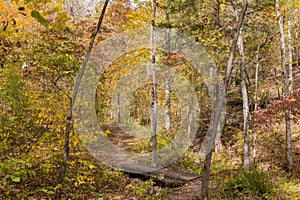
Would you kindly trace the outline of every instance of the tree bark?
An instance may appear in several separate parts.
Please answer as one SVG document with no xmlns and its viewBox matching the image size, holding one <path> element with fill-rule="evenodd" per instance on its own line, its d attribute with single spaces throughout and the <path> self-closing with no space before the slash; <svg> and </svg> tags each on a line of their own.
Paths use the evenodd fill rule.
<svg viewBox="0 0 300 200">
<path fill-rule="evenodd" d="M 236 47 L 239 36 L 240 31 L 248 5 L 248 1 L 246 1 L 241 12 L 237 25 L 236 32 L 235 32 L 231 47 L 230 54 L 227 65 L 227 68 L 224 80 L 220 90 L 219 89 L 219 94 L 214 102 L 214 108 L 212 112 L 211 119 L 211 125 L 207 133 L 208 139 L 204 145 L 208 146 L 206 148 L 202 145 L 201 150 L 203 146 L 205 148 L 204 152 L 200 152 L 200 159 L 205 153 L 205 163 L 203 171 L 202 185 L 201 194 L 201 199 L 205 199 L 208 195 L 209 182 L 210 170 L 211 160 L 213 148 L 215 142 L 215 138 L 217 133 L 217 129 L 221 116 L 227 92 L 227 89 L 230 77 L 234 62 Z"/>
<path fill-rule="evenodd" d="M 201 193 L 201 199 L 204 199 L 208 197 L 208 192 L 209 182 L 210 172 L 211 160 L 213 151 L 211 151 L 205 156 L 205 160 L 203 168 L 202 186 Z"/>
<path fill-rule="evenodd" d="M 223 129 L 226 117 L 226 110 L 225 105 L 226 107 L 226 103 L 224 100 L 223 110 L 222 110 L 218 126 L 217 131 L 215 142 L 215 147 L 214 152 L 217 153 L 221 153 L 224 147 L 223 146 L 221 138 L 222 133 L 222 129 Z M 218 70 L 214 70 L 213 75 L 214 76 L 219 77 L 221 75 L 219 70 L 217 69 Z M 214 96 L 217 97 L 217 95 Z"/>
<path fill-rule="evenodd" d="M 291 18 L 290 9 L 289 7 L 289 12 L 287 17 L 288 19 L 287 23 L 288 25 L 287 24 L 288 40 L 288 58 L 289 74 L 289 91 L 291 91 L 293 87 L 293 56 L 292 43 L 291 26 Z"/>
<path fill-rule="evenodd" d="M 243 164 L 245 169 L 249 170 L 250 168 L 250 162 L 249 143 L 249 135 L 248 131 L 249 117 L 249 112 L 248 95 L 246 83 L 245 66 L 245 56 L 244 52 L 243 35 L 243 28 L 241 28 L 240 31 L 238 40 L 238 44 L 239 52 L 241 57 L 240 66 L 240 71 L 241 85 L 243 104 L 243 122 L 244 142 L 244 147 Z M 233 8 L 234 13 L 238 21 L 238 14 L 236 9 L 236 5 L 232 2 Z"/>
<path fill-rule="evenodd" d="M 299 40 L 298 42 L 299 34 L 299 27 L 297 22 L 298 20 L 298 8 L 295 8 L 294 22 L 295 30 L 295 55 L 296 67 L 298 67 L 300 63 L 298 62 L 300 62 L 299 59 Z"/>
<path fill-rule="evenodd" d="M 244 53 L 243 40 L 241 35 L 242 33 L 242 28 L 241 30 L 238 44 L 239 46 L 239 50 L 241 55 L 240 72 L 241 80 L 241 84 L 243 103 L 243 120 L 244 142 L 244 168 L 246 169 L 250 169 L 250 164 L 249 145 L 249 134 L 248 132 L 249 112 L 248 95 L 245 77 L 245 57 Z"/>
<path fill-rule="evenodd" d="M 215 23 L 215 26 L 217 29 L 220 28 L 220 12 L 221 2 L 220 0 L 216 0 L 215 11 L 215 21 L 214 19 Z"/>
<path fill-rule="evenodd" d="M 260 44 L 258 44 L 257 51 L 256 60 L 255 77 L 255 100 L 254 111 L 256 112 L 258 109 L 258 86 L 259 70 L 259 60 L 260 48 Z M 257 134 L 256 130 L 254 130 L 253 139 L 252 147 L 253 161 L 254 165 L 256 162 L 256 144 Z"/>
<path fill-rule="evenodd" d="M 258 86 L 259 70 L 259 61 L 260 47 L 260 43 L 257 48 L 256 62 L 255 75 L 255 103 L 254 110 L 257 111 L 258 107 Z"/>
<path fill-rule="evenodd" d="M 165 107 L 166 111 L 165 124 L 165 128 L 168 134 L 170 131 L 171 122 L 170 115 L 170 102 L 171 104 L 170 96 L 170 92 L 171 88 L 170 81 L 169 73 L 167 73 L 165 90 Z M 169 6 L 169 0 L 166 0 L 166 9 L 167 7 L 166 14 L 166 24 L 167 24 L 165 36 L 166 38 L 166 59 L 168 59 L 170 55 L 170 25 Z"/>
<path fill-rule="evenodd" d="M 88 48 L 86 56 L 79 71 L 78 77 L 77 77 L 74 88 L 73 92 L 72 97 L 70 100 L 70 104 L 66 121 L 66 128 L 64 146 L 64 150 L 63 159 L 60 170 L 57 183 L 59 186 L 56 191 L 55 196 L 56 200 L 57 200 L 61 199 L 61 195 L 63 182 L 65 175 L 67 167 L 67 162 L 69 155 L 69 142 L 71 127 L 72 116 L 73 110 L 74 105 L 78 91 L 82 77 L 83 75 L 91 53 L 94 43 L 95 38 L 99 31 L 103 20 L 104 16 L 109 0 L 106 0 L 105 2 L 102 10 L 96 27 L 90 39 L 89 48 Z"/>
<path fill-rule="evenodd" d="M 281 57 L 281 61 L 283 78 L 284 86 L 284 98 L 286 98 L 289 94 L 289 76 L 287 72 L 286 65 L 286 55 L 284 31 L 284 26 L 282 21 L 281 12 L 280 14 L 279 0 L 276 0 L 275 2 L 276 14 L 279 28 L 280 32 L 280 37 Z M 293 168 L 292 152 L 291 133 L 290 115 L 290 111 L 286 109 L 285 113 L 285 117 L 286 135 L 286 153 L 287 171 L 291 171 Z"/>
<path fill-rule="evenodd" d="M 155 43 L 156 45 L 155 38 L 155 27 L 156 7 L 156 0 L 152 0 L 151 2 L 152 16 L 151 26 L 150 41 L 151 48 L 150 57 L 150 61 L 149 63 L 151 72 L 151 76 L 152 84 L 151 82 L 152 88 L 151 86 L 152 92 L 151 112 L 150 115 L 151 133 L 152 153 L 152 158 L 151 163 L 154 167 L 155 166 L 157 165 L 156 160 L 156 153 L 157 149 L 156 145 L 157 141 L 156 142 L 157 116 L 158 103 L 157 100 L 157 90 L 156 79 L 155 58 L 156 54 Z"/>
<path fill-rule="evenodd" d="M 117 96 L 117 119 L 118 123 L 121 123 L 121 118 L 120 103 L 120 93 L 118 93 Z"/>
</svg>

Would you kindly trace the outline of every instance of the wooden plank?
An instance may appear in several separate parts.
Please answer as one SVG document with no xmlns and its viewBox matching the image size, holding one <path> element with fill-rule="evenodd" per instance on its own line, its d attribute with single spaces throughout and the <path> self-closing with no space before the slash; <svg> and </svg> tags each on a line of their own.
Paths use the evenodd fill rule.
<svg viewBox="0 0 300 200">
<path fill-rule="evenodd" d="M 201 177 L 201 175 L 199 174 L 195 174 L 186 172 L 171 170 L 166 170 L 164 175 L 165 179 L 176 180 L 178 182 L 186 183 L 187 182 Z"/>
<path fill-rule="evenodd" d="M 170 183 L 176 183 L 181 184 L 201 177 L 201 175 L 199 174 L 194 174 L 186 172 L 179 171 L 167 169 L 168 168 L 163 168 L 161 169 L 153 166 L 147 165 L 143 165 L 132 163 L 124 163 L 117 167 L 122 170 L 121 171 L 129 173 L 142 175 L 145 176 L 150 177 L 163 181 Z"/>
</svg>

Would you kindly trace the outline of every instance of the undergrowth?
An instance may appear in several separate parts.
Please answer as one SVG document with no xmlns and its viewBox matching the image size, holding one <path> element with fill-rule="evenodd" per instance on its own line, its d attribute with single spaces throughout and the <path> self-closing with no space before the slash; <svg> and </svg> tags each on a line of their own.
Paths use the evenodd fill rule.
<svg viewBox="0 0 300 200">
<path fill-rule="evenodd" d="M 227 184 L 226 189 L 227 187 L 227 192 L 232 196 L 236 196 L 253 195 L 267 199 L 270 194 L 271 194 L 273 189 L 273 185 L 269 178 L 267 173 L 257 169 L 253 169 L 249 171 L 243 171 L 236 177 Z"/>
</svg>

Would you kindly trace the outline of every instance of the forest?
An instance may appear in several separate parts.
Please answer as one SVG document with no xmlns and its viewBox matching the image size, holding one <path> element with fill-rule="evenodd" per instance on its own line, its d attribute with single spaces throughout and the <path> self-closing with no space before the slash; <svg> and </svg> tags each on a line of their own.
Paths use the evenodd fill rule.
<svg viewBox="0 0 300 200">
<path fill-rule="evenodd" d="M 142 200 L 247 199 L 300 199 L 300 62 L 299 58 L 300 0 L 82 0 L 81 0 L 0 0 L 0 199 L 57 199 Z"/>
</svg>

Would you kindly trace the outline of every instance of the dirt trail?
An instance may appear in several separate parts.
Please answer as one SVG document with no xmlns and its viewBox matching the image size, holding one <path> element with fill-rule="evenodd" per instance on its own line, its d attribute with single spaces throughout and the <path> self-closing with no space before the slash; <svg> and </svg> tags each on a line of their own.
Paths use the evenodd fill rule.
<svg viewBox="0 0 300 200">
<path fill-rule="evenodd" d="M 164 200 L 195 200 L 200 199 L 201 189 L 201 178 L 200 178 L 193 181 L 187 183 L 181 186 L 176 187 L 168 189 L 168 192 Z"/>
<path fill-rule="evenodd" d="M 168 188 L 166 196 L 162 199 L 169 200 L 192 200 L 199 199 L 199 197 L 201 193 L 201 177 L 194 180 L 188 182 L 184 184 L 179 184 L 175 186 L 169 187 Z M 118 127 L 116 123 L 111 122 L 107 122 L 102 125 L 105 130 L 109 129 L 111 133 L 108 137 L 109 137 L 113 144 L 117 145 L 123 149 L 130 150 L 134 144 L 134 137 L 131 136 L 125 133 Z"/>
</svg>

